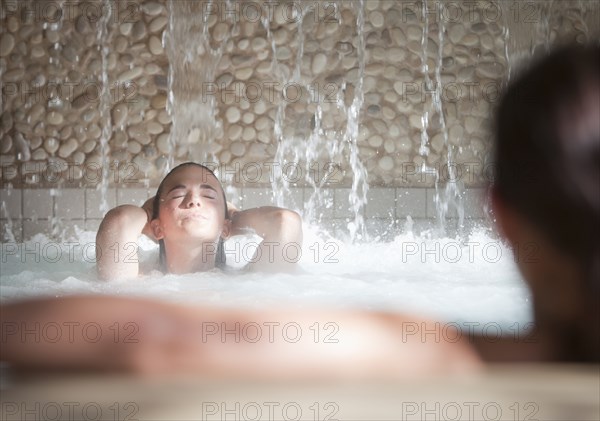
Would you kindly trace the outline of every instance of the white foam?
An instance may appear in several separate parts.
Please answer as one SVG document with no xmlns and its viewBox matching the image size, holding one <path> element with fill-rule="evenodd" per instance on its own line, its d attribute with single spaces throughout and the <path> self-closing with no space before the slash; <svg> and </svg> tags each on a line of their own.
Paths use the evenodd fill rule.
<svg viewBox="0 0 600 421">
<path fill-rule="evenodd" d="M 132 280 L 106 283 L 96 279 L 93 256 L 95 233 L 81 231 L 67 242 L 58 243 L 39 235 L 23 244 L 2 244 L 2 273 L 0 277 L 0 301 L 35 296 L 60 296 L 78 293 L 95 293 L 154 297 L 182 303 L 207 303 L 228 306 L 261 308 L 273 306 L 312 307 L 316 305 L 331 307 L 347 307 L 421 313 L 450 321 L 492 322 L 507 326 L 517 323 L 524 325 L 531 321 L 529 293 L 517 270 L 510 250 L 485 230 L 474 231 L 467 239 L 460 240 L 448 238 L 436 239 L 429 235 L 404 234 L 387 243 L 347 244 L 323 235 L 316 229 L 307 226 L 299 265 L 304 271 L 298 274 L 224 273 L 218 271 L 184 275 L 163 275 L 157 272 Z M 146 239 L 140 239 L 140 254 L 143 259 L 157 259 L 157 245 Z M 227 242 L 227 250 L 242 250 L 257 239 L 248 236 Z M 228 254 L 228 260 L 234 266 L 242 266 L 241 258 L 236 264 L 234 254 Z"/>
</svg>

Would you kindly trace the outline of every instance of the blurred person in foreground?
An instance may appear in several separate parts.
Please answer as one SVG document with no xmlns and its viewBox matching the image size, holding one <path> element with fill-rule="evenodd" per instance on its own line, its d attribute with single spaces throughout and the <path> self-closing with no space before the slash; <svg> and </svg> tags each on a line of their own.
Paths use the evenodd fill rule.
<svg viewBox="0 0 600 421">
<path fill-rule="evenodd" d="M 116 370 L 149 373 L 191 373 L 229 377 L 321 377 L 348 378 L 421 376 L 425 374 L 477 371 L 487 361 L 596 362 L 600 361 L 600 227 L 600 96 L 599 47 L 576 47 L 559 50 L 537 63 L 509 86 L 499 107 L 496 122 L 496 173 L 491 195 L 500 230 L 513 247 L 520 268 L 533 294 L 535 329 L 517 341 L 511 337 L 492 342 L 476 335 L 467 335 L 436 322 L 419 319 L 415 316 L 363 311 L 305 311 L 273 310 L 258 311 L 179 306 L 158 301 L 104 296 L 84 296 L 30 300 L 5 304 L 0 309 L 2 328 L 0 359 L 17 367 Z M 31 331 L 49 324 L 73 326 L 73 335 L 63 334 L 58 341 L 39 340 Z M 337 330 L 332 342 L 316 337 L 309 327 L 318 322 L 321 327 L 332 322 Z M 95 324 L 102 335 L 95 341 L 78 333 L 76 324 Z M 303 329 L 301 337 L 284 337 L 278 329 L 291 321 Z M 261 335 L 242 332 L 248 326 Z M 222 334 L 237 327 L 239 334 Z"/>
</svg>

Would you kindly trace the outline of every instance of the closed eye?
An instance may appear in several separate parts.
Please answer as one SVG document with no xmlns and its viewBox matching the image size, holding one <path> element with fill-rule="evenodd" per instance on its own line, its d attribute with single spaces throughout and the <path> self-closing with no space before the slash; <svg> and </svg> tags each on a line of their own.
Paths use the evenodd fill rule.
<svg viewBox="0 0 600 421">
<path fill-rule="evenodd" d="M 217 197 L 215 192 L 211 190 L 207 190 L 202 192 L 202 197 L 204 197 L 210 199 L 216 199 Z"/>
<path fill-rule="evenodd" d="M 186 191 L 184 187 L 175 187 L 175 188 L 171 190 L 168 194 L 168 199 L 173 199 L 185 197 L 186 193 Z"/>
</svg>

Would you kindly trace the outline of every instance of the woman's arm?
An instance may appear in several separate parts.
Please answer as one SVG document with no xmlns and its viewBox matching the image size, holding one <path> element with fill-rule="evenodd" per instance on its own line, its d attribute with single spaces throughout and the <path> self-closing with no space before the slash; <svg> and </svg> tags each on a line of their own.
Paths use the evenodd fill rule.
<svg viewBox="0 0 600 421">
<path fill-rule="evenodd" d="M 103 296 L 73 296 L 60 298 L 39 299 L 0 305 L 0 360 L 18 367 L 31 368 L 120 370 L 148 374 L 198 374 L 225 377 L 275 378 L 353 378 L 418 377 L 426 374 L 450 372 L 467 372 L 480 368 L 480 361 L 465 339 L 448 342 L 443 335 L 432 335 L 437 324 L 399 315 L 358 311 L 256 311 L 212 308 L 186 307 L 145 299 Z"/>
<path fill-rule="evenodd" d="M 152 234 L 149 222 L 151 218 L 151 203 L 153 199 L 149 199 L 142 207 L 131 205 L 122 205 L 110 210 L 105 216 L 98 230 L 96 238 L 96 259 L 98 276 L 104 280 L 136 277 L 139 272 L 139 263 L 137 249 L 137 240 L 139 235 L 143 233 L 152 238 Z"/>
<path fill-rule="evenodd" d="M 231 231 L 232 236 L 253 232 L 260 236 L 263 240 L 259 246 L 253 259 L 249 264 L 250 268 L 254 270 L 280 271 L 293 269 L 301 254 L 303 236 L 302 227 L 302 220 L 299 214 L 291 210 L 282 208 L 266 206 L 242 211 L 230 207 L 229 215 L 232 222 Z"/>
</svg>

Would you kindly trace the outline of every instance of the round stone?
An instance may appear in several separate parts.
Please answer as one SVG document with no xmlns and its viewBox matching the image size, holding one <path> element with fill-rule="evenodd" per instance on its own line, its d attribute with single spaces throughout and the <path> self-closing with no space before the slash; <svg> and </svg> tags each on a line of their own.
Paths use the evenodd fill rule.
<svg viewBox="0 0 600 421">
<path fill-rule="evenodd" d="M 266 117 L 261 117 L 257 119 L 255 123 L 255 128 L 260 131 L 264 130 L 268 127 L 269 123 L 269 119 Z"/>
<path fill-rule="evenodd" d="M 127 50 L 128 46 L 128 42 L 127 38 L 126 38 L 122 36 L 118 37 L 115 43 L 115 50 L 121 54 L 125 52 Z M 121 62 L 125 64 L 123 60 L 123 58 L 121 58 Z"/>
<path fill-rule="evenodd" d="M 45 56 L 47 54 L 46 53 L 45 49 L 41 46 L 34 46 L 31 50 L 31 56 L 34 58 L 41 58 Z"/>
<path fill-rule="evenodd" d="M 127 146 L 127 150 L 131 153 L 136 154 L 140 152 L 142 148 L 142 147 L 140 143 L 134 140 L 132 140 L 128 142 Z"/>
<path fill-rule="evenodd" d="M 269 143 L 270 143 L 272 134 L 270 131 L 265 131 L 267 130 L 263 131 L 260 131 L 257 136 L 258 141 L 259 141 L 266 144 Z"/>
<path fill-rule="evenodd" d="M 262 100 L 258 100 L 254 105 L 254 109 L 255 113 L 261 115 L 265 113 L 267 107 L 265 102 Z"/>
<path fill-rule="evenodd" d="M 146 124 L 146 128 L 149 134 L 153 135 L 157 135 L 163 132 L 163 127 L 159 123 L 152 121 Z"/>
<path fill-rule="evenodd" d="M 139 41 L 146 37 L 147 31 L 146 26 L 143 20 L 138 20 L 133 26 L 132 30 L 132 34 L 131 34 L 134 41 Z"/>
<path fill-rule="evenodd" d="M 153 35 L 150 37 L 149 44 L 149 48 L 150 52 L 154 55 L 160 55 L 164 53 L 164 50 L 162 44 L 160 40 L 157 36 Z"/>
<path fill-rule="evenodd" d="M 227 150 L 226 150 L 222 152 L 219 157 L 221 163 L 229 163 L 231 159 L 231 153 Z"/>
<path fill-rule="evenodd" d="M 312 65 L 311 68 L 313 75 L 317 75 L 321 73 L 326 67 L 327 63 L 327 58 L 324 53 L 319 53 L 314 56 L 314 57 L 312 61 Z"/>
<path fill-rule="evenodd" d="M 95 141 L 90 139 L 90 140 L 85 141 L 82 146 L 82 151 L 85 153 L 90 153 L 94 150 L 96 146 L 96 142 Z"/>
<path fill-rule="evenodd" d="M 72 126 L 68 125 L 67 125 L 60 130 L 60 137 L 63 141 L 64 140 L 68 138 L 71 137 L 71 136 L 73 132 Z"/>
<path fill-rule="evenodd" d="M 235 124 L 230 126 L 227 132 L 229 140 L 238 140 L 240 137 L 242 133 L 243 129 L 240 125 Z"/>
<path fill-rule="evenodd" d="M 462 45 L 469 46 L 474 46 L 478 44 L 479 42 L 479 38 L 477 35 L 473 34 L 468 34 L 462 38 L 461 43 Z"/>
<path fill-rule="evenodd" d="M 231 84 L 234 79 L 233 75 L 229 73 L 224 73 L 217 77 L 216 81 L 219 88 L 222 89 L 227 87 Z"/>
<path fill-rule="evenodd" d="M 383 143 L 383 139 L 381 136 L 377 135 L 376 135 L 369 138 L 368 143 L 371 147 L 376 148 L 380 147 Z"/>
<path fill-rule="evenodd" d="M 254 114 L 250 112 L 246 112 L 242 117 L 242 122 L 246 124 L 251 124 L 253 123 L 255 118 Z"/>
<path fill-rule="evenodd" d="M 71 104 L 74 109 L 76 109 L 80 110 L 86 108 L 90 103 L 90 102 L 87 95 L 86 94 L 82 94 L 74 99 Z"/>
<path fill-rule="evenodd" d="M 256 138 L 256 132 L 254 128 L 252 127 L 246 127 L 243 131 L 242 135 L 242 139 L 245 141 L 250 141 Z"/>
<path fill-rule="evenodd" d="M 247 68 L 242 68 L 238 70 L 236 70 L 235 75 L 238 80 L 240 80 L 244 81 L 249 79 L 252 75 L 254 69 L 249 67 Z"/>
<path fill-rule="evenodd" d="M 492 36 L 488 34 L 483 34 L 480 39 L 482 47 L 489 50 L 493 50 L 494 46 L 494 40 Z"/>
<path fill-rule="evenodd" d="M 135 79 L 139 77 L 143 74 L 143 68 L 141 67 L 135 67 L 131 69 L 121 73 L 118 77 L 118 80 L 122 82 L 130 81 Z"/>
<path fill-rule="evenodd" d="M 281 45 L 286 42 L 289 38 L 289 35 L 287 30 L 283 27 L 278 29 L 273 32 L 273 39 L 277 45 Z"/>
<path fill-rule="evenodd" d="M 126 104 L 122 103 L 116 105 L 113 109 L 112 113 L 113 121 L 113 126 L 117 127 L 121 127 L 123 126 L 128 115 L 128 108 Z"/>
<path fill-rule="evenodd" d="M 162 110 L 158 115 L 158 119 L 159 123 L 163 125 L 167 125 L 171 123 L 172 121 L 171 117 L 166 110 Z"/>
<path fill-rule="evenodd" d="M 154 96 L 151 101 L 151 104 L 152 108 L 157 109 L 163 109 L 166 107 L 166 103 L 167 99 L 166 95 L 161 94 Z"/>
<path fill-rule="evenodd" d="M 163 13 L 164 9 L 163 5 L 161 3 L 154 1 L 150 1 L 152 2 L 146 2 L 142 4 L 142 9 L 145 14 L 152 16 L 156 16 L 162 13 Z"/>
<path fill-rule="evenodd" d="M 463 24 L 462 23 L 460 24 L 453 24 L 449 30 L 448 31 L 448 36 L 451 42 L 455 44 L 459 43 L 465 34 L 465 29 Z"/>
<path fill-rule="evenodd" d="M 390 154 L 394 152 L 395 150 L 395 146 L 394 142 L 390 139 L 387 139 L 384 143 L 384 148 L 386 152 Z"/>
<path fill-rule="evenodd" d="M 94 139 L 98 139 L 102 136 L 102 131 L 98 125 L 94 123 L 93 123 L 88 126 L 87 131 L 90 138 Z"/>
<path fill-rule="evenodd" d="M 121 24 L 119 27 L 120 33 L 125 36 L 129 36 L 131 34 L 133 26 L 133 23 L 129 22 L 128 22 Z"/>
<path fill-rule="evenodd" d="M 44 149 L 50 154 L 54 154 L 58 149 L 60 145 L 58 140 L 54 138 L 50 137 L 44 141 Z"/>
<path fill-rule="evenodd" d="M 384 23 L 384 16 L 381 12 L 376 10 L 370 13 L 369 16 L 371 24 L 376 28 L 380 28 L 383 27 Z"/>
<path fill-rule="evenodd" d="M 49 124 L 54 125 L 60 125 L 64 120 L 62 114 L 59 113 L 55 111 L 51 111 L 53 112 L 48 113 L 46 118 L 46 122 Z"/>
<path fill-rule="evenodd" d="M 214 27 L 212 32 L 213 38 L 215 41 L 220 42 L 224 40 L 228 32 L 229 28 L 227 24 L 223 22 L 218 22 Z"/>
<path fill-rule="evenodd" d="M 14 33 L 18 31 L 19 29 L 19 20 L 18 18 L 14 16 L 10 16 L 7 20 L 7 28 L 10 32 Z"/>
<path fill-rule="evenodd" d="M 171 146 L 169 142 L 169 134 L 168 134 L 162 133 L 164 134 L 159 135 L 156 142 L 156 145 L 159 151 L 166 154 L 170 152 L 171 148 Z"/>
<path fill-rule="evenodd" d="M 0 152 L 1 154 L 5 154 L 9 152 L 12 147 L 12 137 L 9 135 L 5 135 L 0 143 Z"/>
<path fill-rule="evenodd" d="M 144 68 L 145 72 L 149 75 L 155 75 L 159 73 L 160 73 L 161 70 L 159 66 L 154 63 L 147 63 Z"/>
<path fill-rule="evenodd" d="M 378 161 L 378 165 L 381 170 L 386 171 L 391 171 L 394 167 L 394 162 L 392 158 L 388 156 L 384 156 Z"/>
<path fill-rule="evenodd" d="M 282 47 L 278 49 L 277 48 L 276 56 L 277 60 L 282 61 L 290 59 L 292 57 L 292 53 L 290 49 L 286 47 Z"/>
<path fill-rule="evenodd" d="M 229 123 L 235 123 L 239 121 L 241 116 L 240 113 L 239 109 L 235 107 L 229 107 L 226 112 L 226 113 L 225 117 Z"/>
<path fill-rule="evenodd" d="M 40 148 L 39 148 L 34 151 L 33 152 L 31 156 L 33 160 L 38 160 L 36 161 L 44 160 L 48 158 L 48 154 L 47 153 L 44 149 Z"/>
<path fill-rule="evenodd" d="M 387 119 L 391 120 L 395 118 L 396 114 L 392 108 L 384 106 L 382 110 L 383 116 Z"/>
<path fill-rule="evenodd" d="M 241 142 L 235 142 L 231 145 L 230 150 L 231 154 L 235 156 L 240 157 L 244 155 L 246 151 L 246 146 Z"/>
<path fill-rule="evenodd" d="M 61 145 L 58 151 L 58 155 L 62 158 L 67 158 L 76 150 L 78 145 L 77 141 L 73 138 L 71 138 Z"/>
<path fill-rule="evenodd" d="M 160 16 L 152 20 L 152 21 L 149 26 L 149 30 L 153 33 L 161 30 L 166 26 L 168 22 L 168 18 L 164 16 Z"/>
<path fill-rule="evenodd" d="M 465 128 L 468 133 L 473 133 L 477 130 L 479 125 L 479 121 L 475 118 L 471 116 L 466 116 L 464 124 L 465 124 Z"/>
<path fill-rule="evenodd" d="M 265 49 L 267 46 L 267 42 L 264 38 L 260 37 L 255 37 L 257 38 L 252 39 L 252 43 L 251 43 L 253 51 L 257 52 L 258 51 Z"/>
<path fill-rule="evenodd" d="M 85 155 L 84 153 L 80 151 L 77 151 L 72 154 L 71 153 L 71 158 L 74 163 L 78 165 L 80 165 L 84 163 L 85 159 Z"/>
<path fill-rule="evenodd" d="M 413 41 L 421 41 L 422 37 L 422 29 L 418 26 L 409 26 L 407 29 L 407 36 L 408 40 Z"/>
<path fill-rule="evenodd" d="M 2 123 L 2 129 L 5 133 L 11 130 L 13 126 L 13 117 L 11 113 L 6 112 L 2 114 L 0 118 L 0 122 Z"/>
<path fill-rule="evenodd" d="M 130 137 L 140 142 L 141 144 L 146 145 L 150 143 L 151 139 L 147 132 L 146 131 L 144 126 L 142 125 L 137 125 L 132 127 L 128 128 L 127 132 Z"/>
</svg>

